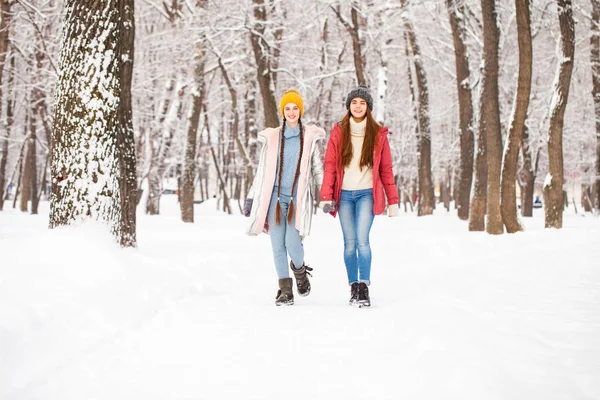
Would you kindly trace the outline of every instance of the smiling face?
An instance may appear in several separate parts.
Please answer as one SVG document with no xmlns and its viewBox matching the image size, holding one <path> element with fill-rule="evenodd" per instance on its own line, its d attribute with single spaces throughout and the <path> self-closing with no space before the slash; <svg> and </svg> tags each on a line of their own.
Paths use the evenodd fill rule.
<svg viewBox="0 0 600 400">
<path fill-rule="evenodd" d="M 356 98 L 352 99 L 350 106 L 350 110 L 353 117 L 357 120 L 361 120 L 365 117 L 367 108 L 368 107 L 367 103 L 364 99 L 360 98 Z"/>
<path fill-rule="evenodd" d="M 287 103 L 284 107 L 284 116 L 288 124 L 293 125 L 297 124 L 298 120 L 300 116 L 300 110 L 298 106 L 294 103 Z"/>
</svg>

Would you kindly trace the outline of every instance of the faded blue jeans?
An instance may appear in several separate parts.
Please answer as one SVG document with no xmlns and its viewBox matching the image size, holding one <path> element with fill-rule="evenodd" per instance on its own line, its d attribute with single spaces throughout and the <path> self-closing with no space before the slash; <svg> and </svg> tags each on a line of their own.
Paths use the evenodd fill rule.
<svg viewBox="0 0 600 400">
<path fill-rule="evenodd" d="M 303 244 L 299 232 L 295 226 L 295 217 L 289 225 L 287 218 L 291 196 L 280 194 L 281 216 L 281 221 L 278 226 L 275 221 L 277 198 L 277 192 L 274 190 L 269 206 L 268 217 L 269 231 L 276 271 L 279 279 L 289 278 L 288 253 L 296 268 L 301 268 L 304 263 L 304 253 Z M 294 204 L 296 211 L 298 207 L 294 197 Z"/>
<path fill-rule="evenodd" d="M 366 189 L 362 190 L 342 190 L 338 211 L 340 221 L 344 240 L 344 261 L 346 266 L 349 284 L 356 282 L 365 282 L 368 286 L 370 283 L 371 262 L 372 258 L 369 237 L 374 218 L 373 207 L 374 202 L 373 199 L 372 189 Z"/>
</svg>

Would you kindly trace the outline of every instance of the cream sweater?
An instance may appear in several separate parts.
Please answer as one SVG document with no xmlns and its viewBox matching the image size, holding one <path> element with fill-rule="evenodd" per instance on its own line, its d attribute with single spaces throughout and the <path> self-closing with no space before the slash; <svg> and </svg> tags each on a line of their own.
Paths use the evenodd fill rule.
<svg viewBox="0 0 600 400">
<path fill-rule="evenodd" d="M 351 135 L 351 139 L 353 147 L 353 157 L 348 167 L 345 167 L 344 177 L 342 185 L 342 190 L 356 190 L 369 189 L 373 188 L 373 177 L 372 168 L 366 167 L 361 170 L 359 165 L 366 128 L 366 119 L 357 124 L 352 118 L 350 118 Z M 398 204 L 388 205 L 388 217 L 398 217 Z M 319 202 L 319 207 L 323 208 L 325 204 L 332 204 L 332 201 Z"/>
<path fill-rule="evenodd" d="M 343 190 L 360 190 L 373 188 L 373 177 L 372 168 L 366 167 L 360 168 L 360 161 L 365 134 L 366 124 L 366 118 L 359 123 L 356 123 L 353 118 L 350 118 L 351 140 L 353 147 L 353 157 L 349 165 L 345 167 L 344 176 L 342 187 Z"/>
</svg>

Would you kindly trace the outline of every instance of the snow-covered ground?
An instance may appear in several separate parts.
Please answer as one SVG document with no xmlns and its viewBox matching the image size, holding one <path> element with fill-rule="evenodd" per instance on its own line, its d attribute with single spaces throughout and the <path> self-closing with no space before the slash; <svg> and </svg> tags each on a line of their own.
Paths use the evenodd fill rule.
<svg viewBox="0 0 600 400">
<path fill-rule="evenodd" d="M 90 224 L 47 231 L 47 215 L 32 216 L 9 209 L 0 214 L 0 400 L 167 399 L 455 399 L 600 400 L 600 219 L 566 212 L 563 230 L 543 230 L 543 212 L 525 221 L 526 232 L 499 236 L 467 232 L 466 223 L 440 210 L 432 217 L 419 218 L 403 213 L 397 218 L 377 217 L 372 231 L 373 265 L 371 291 L 372 309 L 349 308 L 339 220 L 320 214 L 314 220 L 313 233 L 305 242 L 306 262 L 314 267 L 311 296 L 297 299 L 293 307 L 275 307 L 274 301 L 277 285 L 268 236 L 248 237 L 244 235 L 245 218 L 217 213 L 213 202 L 196 205 L 196 224 L 181 224 L 173 195 L 164 197 L 161 217 L 138 216 L 138 249 L 120 250 L 102 225 Z"/>
</svg>

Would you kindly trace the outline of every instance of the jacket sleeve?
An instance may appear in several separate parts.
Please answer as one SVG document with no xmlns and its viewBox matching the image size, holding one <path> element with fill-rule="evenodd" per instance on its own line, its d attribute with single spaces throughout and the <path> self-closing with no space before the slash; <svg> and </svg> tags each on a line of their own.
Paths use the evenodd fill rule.
<svg viewBox="0 0 600 400">
<path fill-rule="evenodd" d="M 395 184 L 390 146 L 386 133 L 383 137 L 381 160 L 379 168 L 379 172 L 383 186 L 388 202 L 390 205 L 399 203 L 399 198 L 397 188 Z"/>
<path fill-rule="evenodd" d="M 335 179 L 337 174 L 337 160 L 339 137 L 339 126 L 336 124 L 333 129 L 328 142 L 326 151 L 324 164 L 325 168 L 320 193 L 320 201 L 328 201 L 333 200 Z"/>
</svg>

